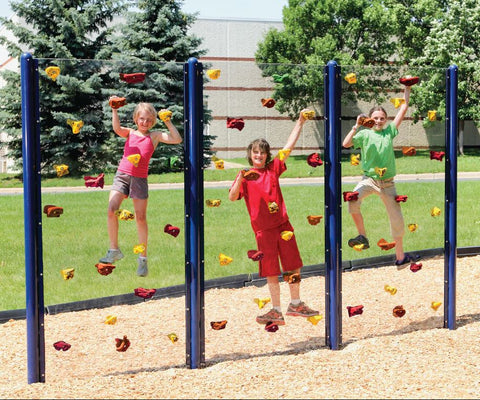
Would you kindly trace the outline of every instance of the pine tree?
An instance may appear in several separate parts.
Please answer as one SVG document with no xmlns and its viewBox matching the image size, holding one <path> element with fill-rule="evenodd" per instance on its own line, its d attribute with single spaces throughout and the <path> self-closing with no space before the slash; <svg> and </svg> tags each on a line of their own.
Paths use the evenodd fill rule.
<svg viewBox="0 0 480 400">
<path fill-rule="evenodd" d="M 194 16 L 182 13 L 178 0 L 141 0 L 137 2 L 137 7 L 128 13 L 125 23 L 117 30 L 115 44 L 110 50 L 112 54 L 105 54 L 105 58 L 112 58 L 116 64 L 115 74 L 118 80 L 118 73 L 145 73 L 145 80 L 140 83 L 115 85 L 111 93 L 126 98 L 128 104 L 119 110 L 122 122 L 132 127 L 132 110 L 138 102 L 151 102 L 157 110 L 167 109 L 173 112 L 172 120 L 183 137 L 183 64 L 191 57 L 198 57 L 204 52 L 197 50 L 202 40 L 187 33 L 189 27 L 194 21 Z M 183 145 L 167 145 L 160 142 L 151 160 L 150 172 L 158 173 L 170 170 L 180 170 L 183 166 Z M 123 146 L 123 140 L 113 135 L 109 143 L 111 149 L 115 149 L 118 158 L 119 147 Z M 213 136 L 206 136 L 204 142 L 205 165 L 209 162 L 208 157 Z M 161 120 L 153 129 L 165 129 Z"/>
<path fill-rule="evenodd" d="M 11 56 L 19 57 L 24 49 L 28 49 L 39 61 L 40 87 L 42 172 L 54 173 L 53 165 L 58 164 L 68 164 L 71 175 L 75 175 L 101 168 L 106 162 L 100 150 L 103 142 L 109 137 L 110 131 L 103 122 L 104 105 L 105 99 L 102 90 L 109 78 L 104 72 L 103 63 L 88 60 L 95 60 L 102 49 L 109 44 L 108 39 L 111 30 L 108 26 L 114 17 L 125 10 L 125 0 L 24 0 L 10 3 L 17 17 L 23 19 L 22 23 L 16 23 L 12 20 L 2 19 L 2 23 L 17 38 L 15 43 L 3 37 L 0 41 L 7 46 Z M 11 137 L 9 156 L 16 160 L 16 166 L 21 169 L 21 100 L 19 88 L 20 73 L 8 71 L 1 74 L 7 83 L 0 91 L 1 101 L 0 125 Z M 78 134 L 74 134 L 67 120 L 82 120 L 84 125 Z M 58 66 L 61 74 L 54 80 L 47 76 L 45 69 L 49 66 Z"/>
</svg>

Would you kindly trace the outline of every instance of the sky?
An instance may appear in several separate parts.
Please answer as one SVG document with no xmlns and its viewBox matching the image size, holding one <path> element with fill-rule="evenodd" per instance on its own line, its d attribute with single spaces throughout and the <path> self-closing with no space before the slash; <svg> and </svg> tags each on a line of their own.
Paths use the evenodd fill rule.
<svg viewBox="0 0 480 400">
<path fill-rule="evenodd" d="M 227 18 L 266 19 L 267 20 L 282 20 L 282 12 L 283 6 L 287 5 L 288 0 L 183 0 L 183 10 L 188 13 L 199 12 L 198 17 Z M 11 16 L 12 12 L 9 5 L 9 0 L 0 0 L 0 16 L 7 17 Z"/>
</svg>

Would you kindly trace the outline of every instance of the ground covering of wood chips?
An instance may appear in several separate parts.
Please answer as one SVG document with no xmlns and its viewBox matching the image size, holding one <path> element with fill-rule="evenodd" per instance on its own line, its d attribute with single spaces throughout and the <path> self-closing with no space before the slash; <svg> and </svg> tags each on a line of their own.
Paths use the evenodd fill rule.
<svg viewBox="0 0 480 400">
<path fill-rule="evenodd" d="M 444 281 L 442 257 L 423 260 L 421 270 L 413 274 L 409 268 L 399 271 L 391 266 L 342 273 L 343 292 L 342 347 L 338 351 L 326 347 L 324 318 L 315 326 L 302 317 L 286 317 L 286 324 L 272 334 L 255 322 L 255 316 L 268 310 L 270 304 L 260 311 L 254 297 L 268 297 L 267 286 L 237 289 L 212 289 L 205 292 L 205 368 L 191 369 L 186 366 L 185 339 L 185 297 L 144 301 L 140 304 L 51 315 L 45 317 L 46 383 L 27 384 L 26 324 L 23 320 L 6 322 L 0 326 L 0 398 L 263 398 L 267 399 L 296 398 L 478 398 L 480 388 L 480 256 L 457 259 L 457 327 L 453 330 L 444 328 L 443 305 L 435 312 L 431 307 L 431 302 L 443 302 Z M 325 281 L 323 276 L 304 278 L 301 284 L 302 299 L 325 316 Z M 124 353 L 116 352 L 115 339 L 125 335 L 131 340 L 131 347 Z M 346 306 L 364 305 L 363 314 L 349 317 Z M 61 340 L 71 343 L 69 351 L 56 351 L 52 344 Z M 286 311 L 289 299 L 287 283 L 282 283 L 282 305 Z M 211 330 L 210 321 L 228 320 L 224 330 Z M 392 309 L 402 304 L 407 313 L 401 318 L 393 317 Z M 103 323 L 108 315 L 117 315 L 117 323 L 111 326 Z M 395 296 L 384 290 L 385 284 L 398 288 Z M 172 332 L 178 336 L 178 341 L 172 342 L 168 336 Z"/>
</svg>

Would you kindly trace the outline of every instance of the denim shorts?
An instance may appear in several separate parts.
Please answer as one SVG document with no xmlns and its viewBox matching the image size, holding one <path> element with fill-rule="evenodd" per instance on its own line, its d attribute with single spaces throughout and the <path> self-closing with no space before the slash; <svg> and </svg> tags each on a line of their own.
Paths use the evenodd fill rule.
<svg viewBox="0 0 480 400">
<path fill-rule="evenodd" d="M 146 178 L 135 177 L 122 172 L 117 171 L 112 184 L 112 189 L 124 194 L 124 195 L 134 199 L 148 199 L 148 182 Z"/>
</svg>

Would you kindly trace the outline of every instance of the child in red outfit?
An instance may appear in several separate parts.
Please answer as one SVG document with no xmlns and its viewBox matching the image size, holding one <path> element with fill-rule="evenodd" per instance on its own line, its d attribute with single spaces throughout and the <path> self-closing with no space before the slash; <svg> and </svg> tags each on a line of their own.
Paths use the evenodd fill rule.
<svg viewBox="0 0 480 400">
<path fill-rule="evenodd" d="M 272 322 L 278 325 L 285 325 L 280 303 L 280 286 L 278 277 L 281 272 L 280 267 L 281 262 L 283 273 L 294 274 L 299 274 L 303 264 L 294 235 L 286 241 L 282 236 L 285 231 L 294 232 L 289 220 L 279 183 L 279 177 L 286 169 L 285 162 L 296 143 L 306 120 L 303 113 L 306 109 L 301 112 L 282 152 L 284 159 L 272 158 L 268 142 L 262 138 L 251 142 L 247 149 L 247 157 L 253 169 L 240 171 L 232 185 L 229 192 L 229 199 L 233 201 L 244 198 L 250 217 L 252 228 L 255 234 L 258 250 L 262 252 L 264 256 L 259 262 L 259 275 L 266 278 L 272 301 L 272 309 L 264 315 L 259 315 L 255 320 L 262 325 Z M 318 311 L 313 310 L 300 300 L 300 279 L 289 284 L 291 300 L 286 315 L 308 317 L 318 315 Z"/>
<path fill-rule="evenodd" d="M 170 119 L 164 121 L 168 131 L 150 131 L 157 122 L 157 112 L 151 103 L 139 103 L 132 114 L 136 129 L 121 127 L 117 109 L 112 106 L 112 124 L 114 132 L 121 137 L 126 139 L 123 156 L 114 178 L 109 198 L 107 227 L 109 236 L 110 246 L 105 257 L 99 260 L 103 263 L 112 263 L 124 257 L 118 246 L 118 219 L 116 213 L 125 197 L 131 197 L 133 202 L 139 242 L 144 245 L 144 250 L 139 254 L 137 276 L 148 276 L 147 257 L 148 226 L 146 218 L 148 199 L 148 184 L 147 180 L 149 163 L 155 149 L 160 142 L 170 144 L 177 144 L 182 142 L 182 138 Z M 129 156 L 140 155 L 138 162 L 133 163 L 129 160 Z"/>
</svg>

